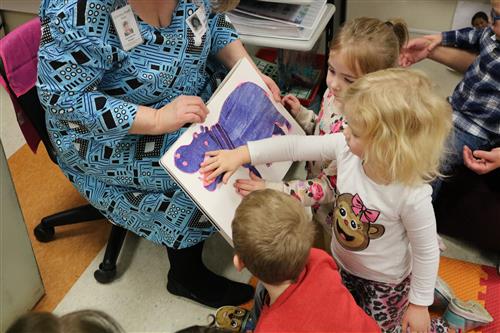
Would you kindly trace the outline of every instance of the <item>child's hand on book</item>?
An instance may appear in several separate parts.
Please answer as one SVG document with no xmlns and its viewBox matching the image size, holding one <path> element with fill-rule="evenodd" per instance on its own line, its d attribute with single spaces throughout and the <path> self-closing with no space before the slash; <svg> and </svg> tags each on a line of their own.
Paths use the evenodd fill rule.
<svg viewBox="0 0 500 333">
<path fill-rule="evenodd" d="M 270 90 L 273 96 L 273 99 L 277 102 L 281 102 L 281 93 L 279 88 L 272 78 L 264 74 L 260 73 L 263 80 Z"/>
<path fill-rule="evenodd" d="M 252 192 L 258 190 L 265 189 L 266 187 L 265 181 L 261 178 L 257 176 L 252 172 L 250 172 L 250 179 L 238 179 L 234 184 L 235 187 L 238 193 L 242 195 L 242 196 L 246 196 Z"/>
<path fill-rule="evenodd" d="M 283 98 L 282 102 L 285 108 L 291 113 L 295 119 L 301 110 L 301 104 L 297 97 L 293 95 L 288 94 Z"/>
<path fill-rule="evenodd" d="M 250 157 L 248 149 L 245 145 L 232 150 L 221 150 L 206 152 L 205 155 L 205 159 L 200 166 L 200 173 L 204 175 L 206 181 L 210 182 L 223 173 L 225 173 L 222 180 L 225 185 L 229 179 L 239 167 L 246 163 L 250 163 Z"/>
</svg>

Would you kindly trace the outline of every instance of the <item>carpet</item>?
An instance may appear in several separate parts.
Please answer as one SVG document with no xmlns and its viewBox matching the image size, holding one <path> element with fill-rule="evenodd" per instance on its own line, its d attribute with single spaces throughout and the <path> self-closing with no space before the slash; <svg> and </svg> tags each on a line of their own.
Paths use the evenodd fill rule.
<svg viewBox="0 0 500 333">
<path fill-rule="evenodd" d="M 40 222 L 43 217 L 85 204 L 86 202 L 66 178 L 57 166 L 49 158 L 44 147 L 41 143 L 38 151 L 35 155 L 26 144 L 9 158 L 8 164 L 29 235 L 45 289 L 45 294 L 35 307 L 34 311 L 52 311 L 62 299 L 106 243 L 111 225 L 105 221 L 90 222 L 60 227 L 56 228 L 55 239 L 48 243 L 37 242 L 32 231 Z"/>
<path fill-rule="evenodd" d="M 486 326 L 477 329 L 473 332 L 490 333 L 495 333 L 500 332 L 500 277 L 496 272 L 495 268 L 466 262 L 445 257 L 441 257 L 439 272 L 439 276 L 453 289 L 455 296 L 463 300 L 475 300 L 482 304 L 488 311 L 494 319 L 492 323 Z"/>
</svg>

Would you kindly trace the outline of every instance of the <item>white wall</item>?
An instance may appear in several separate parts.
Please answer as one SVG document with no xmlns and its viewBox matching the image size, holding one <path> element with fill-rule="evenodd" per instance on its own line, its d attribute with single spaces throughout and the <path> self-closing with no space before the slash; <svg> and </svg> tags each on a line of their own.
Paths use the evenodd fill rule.
<svg viewBox="0 0 500 333">
<path fill-rule="evenodd" d="M 407 0 L 347 0 L 347 20 L 361 16 L 374 17 L 384 20 L 392 18 L 401 18 L 407 22 L 411 38 L 431 33 L 438 33 L 442 31 L 450 30 L 454 16 L 457 0 L 415 0 L 411 1 Z M 451 95 L 454 88 L 462 78 L 461 74 L 448 69 L 444 66 L 429 60 L 425 60 L 413 66 L 413 67 L 426 72 L 435 84 L 437 89 L 441 95 L 445 97 Z M 475 1 L 483 2 L 486 0 L 476 0 Z"/>
<path fill-rule="evenodd" d="M 441 31 L 448 30 L 451 26 L 457 1 L 455 0 L 362 0 L 347 0 L 347 18 L 351 19 L 355 17 L 364 16 L 375 17 L 384 20 L 392 18 L 403 18 L 411 29 L 415 29 L 433 31 Z"/>
<path fill-rule="evenodd" d="M 22 214 L 8 167 L 3 148 L 2 140 L 0 140 L 0 262 L 0 332 L 4 332 L 9 325 L 18 317 L 31 309 L 43 295 L 44 291 L 41 279 Z"/>
</svg>

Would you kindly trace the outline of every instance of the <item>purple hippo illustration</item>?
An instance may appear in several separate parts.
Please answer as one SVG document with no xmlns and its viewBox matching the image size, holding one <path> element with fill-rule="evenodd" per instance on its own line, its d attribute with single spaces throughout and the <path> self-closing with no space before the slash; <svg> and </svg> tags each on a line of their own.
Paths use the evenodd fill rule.
<svg viewBox="0 0 500 333">
<path fill-rule="evenodd" d="M 259 86 L 250 82 L 246 82 L 239 85 L 229 96 L 223 104 L 218 123 L 209 127 L 200 125 L 200 131 L 193 134 L 193 139 L 190 144 L 179 147 L 174 154 L 175 165 L 180 170 L 187 173 L 197 173 L 205 157 L 205 152 L 222 149 L 233 149 L 245 144 L 249 141 L 257 140 L 277 135 L 284 135 L 289 132 L 291 125 L 274 107 L 267 93 Z M 224 175 L 220 175 L 212 183 L 203 185 L 207 190 L 214 191 Z M 259 172 L 251 165 L 244 165 L 251 171 L 260 177 Z"/>
</svg>

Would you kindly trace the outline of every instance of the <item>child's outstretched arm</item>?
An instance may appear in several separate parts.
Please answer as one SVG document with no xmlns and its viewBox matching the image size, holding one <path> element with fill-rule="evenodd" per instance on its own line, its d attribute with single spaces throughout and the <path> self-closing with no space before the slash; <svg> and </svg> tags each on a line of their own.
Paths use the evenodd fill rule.
<svg viewBox="0 0 500 333">
<path fill-rule="evenodd" d="M 435 284 L 438 272 L 439 260 L 439 252 L 434 211 L 431 201 L 431 196 L 432 190 L 429 185 L 423 185 L 415 194 L 408 197 L 401 213 L 401 220 L 405 227 L 406 231 L 412 251 L 412 275 L 410 285 L 409 300 L 410 304 L 403 318 L 403 331 L 405 331 L 405 325 L 409 326 L 412 332 L 422 330 L 426 331 L 429 326 L 430 320 L 427 307 L 433 303 Z"/>
<path fill-rule="evenodd" d="M 318 136 L 298 136 L 294 135 L 280 136 L 273 137 L 261 140 L 248 142 L 246 146 L 241 146 L 233 150 L 222 150 L 206 152 L 207 159 L 201 164 L 200 172 L 204 174 L 207 181 L 211 181 L 221 174 L 226 173 L 222 179 L 225 184 L 238 168 L 244 164 L 249 163 L 256 165 L 276 162 L 289 161 L 329 161 L 336 160 L 336 154 L 346 147 L 344 135 L 339 133 L 330 135 Z"/>
</svg>

